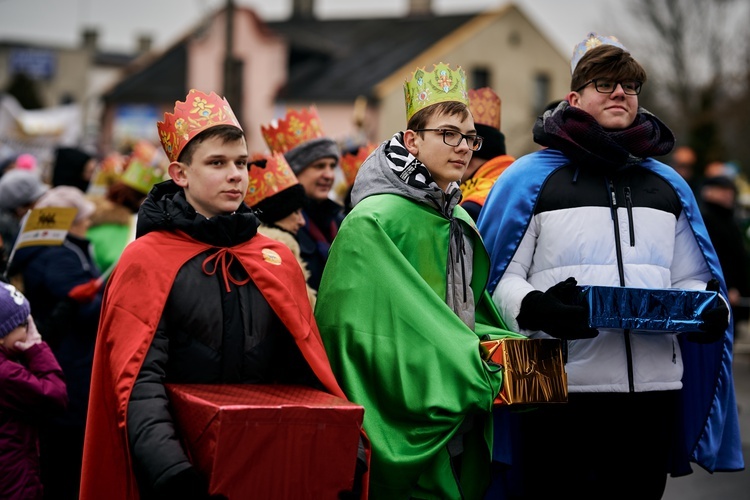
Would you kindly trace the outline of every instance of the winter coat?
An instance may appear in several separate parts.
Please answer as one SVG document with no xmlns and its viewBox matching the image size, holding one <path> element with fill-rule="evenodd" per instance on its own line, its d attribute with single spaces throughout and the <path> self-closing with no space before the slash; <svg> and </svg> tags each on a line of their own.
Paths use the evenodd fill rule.
<svg viewBox="0 0 750 500">
<path fill-rule="evenodd" d="M 310 276 L 307 281 L 309 286 L 315 290 L 319 287 L 322 274 L 328 258 L 330 246 L 336 235 L 339 227 L 344 217 L 343 208 L 332 200 L 327 200 L 317 203 L 307 199 L 303 212 L 305 224 L 297 233 L 296 238 L 299 244 L 301 256 L 307 266 Z"/>
<path fill-rule="evenodd" d="M 92 217 L 91 225 L 87 232 L 87 237 L 92 243 L 94 259 L 99 269 L 104 272 L 117 262 L 126 245 L 135 239 L 136 217 L 128 208 L 117 204 L 103 197 L 90 197 L 95 204 L 96 208 Z"/>
<path fill-rule="evenodd" d="M 235 214 L 205 219 L 188 204 L 182 191 L 170 182 L 155 189 L 142 205 L 138 219 L 138 238 L 150 233 L 179 231 L 206 245 L 206 249 L 185 262 L 174 279 L 160 319 L 131 393 L 127 410 L 127 430 L 131 454 L 142 493 L 156 490 L 191 464 L 176 435 L 166 397 L 164 383 L 285 383 L 322 387 L 284 324 L 239 261 L 224 271 L 218 261 L 212 261 L 218 249 L 237 247 L 256 237 L 258 221 L 244 203 Z"/>
<path fill-rule="evenodd" d="M 68 234 L 61 246 L 35 246 L 23 247 L 17 251 L 11 264 L 10 275 L 21 273 L 23 280 L 23 291 L 34 309 L 34 316 L 38 329 L 50 346 L 66 377 L 69 400 L 68 411 L 55 422 L 61 425 L 68 425 L 83 428 L 85 424 L 91 376 L 92 362 L 103 289 L 99 290 L 89 302 L 79 303 L 70 298 L 69 294 L 74 287 L 88 283 L 99 276 L 99 271 L 94 263 L 88 240 Z"/>
<path fill-rule="evenodd" d="M 0 347 L 0 498 L 26 500 L 41 499 L 43 488 L 41 484 L 38 445 L 38 426 L 43 419 L 60 413 L 65 409 L 67 402 L 67 392 L 61 368 L 46 343 L 42 342 L 18 354 L 18 358 L 11 358 L 5 350 Z"/>
</svg>

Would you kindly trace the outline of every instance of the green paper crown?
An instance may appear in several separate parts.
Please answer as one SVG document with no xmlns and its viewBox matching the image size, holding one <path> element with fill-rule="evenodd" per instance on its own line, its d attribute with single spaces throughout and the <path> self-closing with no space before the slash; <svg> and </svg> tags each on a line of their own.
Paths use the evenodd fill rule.
<svg viewBox="0 0 750 500">
<path fill-rule="evenodd" d="M 139 192 L 144 194 L 148 194 L 152 187 L 161 180 L 157 174 L 156 169 L 145 164 L 139 159 L 133 158 L 128 165 L 120 180 L 125 184 Z"/>
<path fill-rule="evenodd" d="M 440 63 L 434 65 L 434 70 L 430 72 L 425 71 L 425 68 L 417 69 L 411 79 L 404 82 L 404 88 L 407 118 L 407 122 L 418 111 L 426 107 L 440 102 L 455 101 L 469 105 L 465 72 L 460 66 L 453 71 L 448 64 Z"/>
</svg>

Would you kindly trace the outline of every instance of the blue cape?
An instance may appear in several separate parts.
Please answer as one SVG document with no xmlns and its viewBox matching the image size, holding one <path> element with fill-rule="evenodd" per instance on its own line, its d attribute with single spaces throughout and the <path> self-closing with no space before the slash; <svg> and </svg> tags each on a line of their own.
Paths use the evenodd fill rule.
<svg viewBox="0 0 750 500">
<path fill-rule="evenodd" d="M 692 473 L 689 462 L 694 462 L 710 472 L 721 471 L 735 471 L 744 469 L 732 371 L 733 321 L 731 321 L 722 343 L 700 344 L 686 342 L 679 336 L 684 365 L 683 388 L 680 392 L 680 441 L 673 452 L 672 476 L 677 476 Z M 569 159 L 557 150 L 546 149 L 521 157 L 501 175 L 490 192 L 478 220 L 478 227 L 491 257 L 491 266 L 488 289 L 492 293 L 511 260 L 530 222 L 538 196 L 550 174 L 569 163 Z M 726 297 L 727 291 L 720 265 L 694 197 L 688 185 L 673 168 L 652 159 L 647 159 L 640 165 L 662 178 L 674 188 L 678 195 L 695 237 L 713 276 L 720 280 L 722 295 Z"/>
</svg>

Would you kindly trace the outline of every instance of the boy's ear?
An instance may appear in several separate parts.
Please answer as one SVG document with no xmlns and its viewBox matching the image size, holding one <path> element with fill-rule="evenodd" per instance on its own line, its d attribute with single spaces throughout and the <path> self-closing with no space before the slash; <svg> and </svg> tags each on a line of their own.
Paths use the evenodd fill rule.
<svg viewBox="0 0 750 500">
<path fill-rule="evenodd" d="M 179 186 L 183 188 L 187 187 L 187 178 L 185 172 L 187 166 L 183 163 L 175 161 L 168 166 L 168 172 L 171 179 Z"/>
<path fill-rule="evenodd" d="M 580 102 L 580 96 L 579 92 L 571 91 L 566 97 L 566 99 L 572 107 L 580 107 L 579 100 Z"/>
<path fill-rule="evenodd" d="M 413 130 L 407 129 L 404 133 L 404 144 L 406 148 L 413 156 L 417 157 L 419 152 L 419 148 L 417 142 L 419 136 Z"/>
</svg>

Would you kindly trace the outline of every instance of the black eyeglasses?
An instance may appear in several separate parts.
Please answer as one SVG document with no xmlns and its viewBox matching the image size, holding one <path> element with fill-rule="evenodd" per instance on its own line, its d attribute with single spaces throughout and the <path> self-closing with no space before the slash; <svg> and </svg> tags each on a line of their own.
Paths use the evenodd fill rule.
<svg viewBox="0 0 750 500">
<path fill-rule="evenodd" d="M 628 80 L 619 82 L 607 79 L 592 79 L 574 91 L 579 92 L 588 85 L 593 83 L 597 92 L 605 94 L 611 94 L 616 90 L 618 83 L 622 88 L 624 93 L 628 95 L 637 95 L 640 93 L 642 86 L 642 82 L 635 80 Z"/>
<path fill-rule="evenodd" d="M 481 148 L 483 141 L 483 137 L 476 135 L 467 135 L 451 129 L 416 129 L 415 132 L 433 131 L 442 133 L 444 143 L 449 146 L 454 147 L 458 147 L 465 138 L 468 146 L 473 151 L 477 151 Z"/>
</svg>

